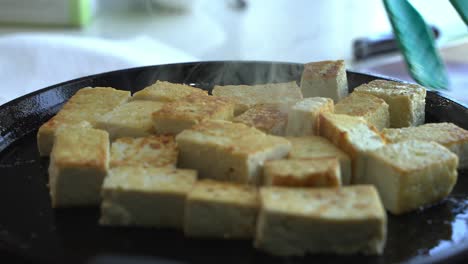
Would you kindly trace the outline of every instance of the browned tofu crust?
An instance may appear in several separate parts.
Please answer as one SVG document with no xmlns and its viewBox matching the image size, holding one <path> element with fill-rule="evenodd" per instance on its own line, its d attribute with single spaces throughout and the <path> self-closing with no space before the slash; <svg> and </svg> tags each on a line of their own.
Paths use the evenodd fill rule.
<svg viewBox="0 0 468 264">
<path fill-rule="evenodd" d="M 39 128 L 37 136 L 38 146 L 41 156 L 48 156 L 52 149 L 54 133 L 59 126 L 66 125 L 75 125 L 84 121 L 88 122 L 90 126 L 94 126 L 99 118 L 103 115 L 121 104 L 125 103 L 130 97 L 130 91 L 123 91 L 108 87 L 99 87 L 93 88 L 87 87 L 81 89 L 66 102 L 62 109 L 53 117 Z"/>
<path fill-rule="evenodd" d="M 243 123 L 249 126 L 254 127 L 266 133 L 277 135 L 284 135 L 288 116 L 287 111 L 287 107 L 279 104 L 260 104 L 252 107 L 242 114 L 234 118 L 233 122 Z"/>
<path fill-rule="evenodd" d="M 178 152 L 174 136 L 165 135 L 159 136 L 152 135 L 152 136 L 137 138 L 129 138 L 131 137 L 119 138 L 113 142 L 111 148 L 111 156 L 110 167 L 125 166 L 161 167 L 171 166 L 176 167 Z"/>
<path fill-rule="evenodd" d="M 157 82 L 147 87 L 142 90 L 137 92 L 133 95 L 132 100 L 147 100 L 165 102 L 171 102 L 179 100 L 186 96 L 191 94 L 208 95 L 207 91 L 198 88 L 192 87 L 188 85 L 163 81 L 158 80 Z"/>
<path fill-rule="evenodd" d="M 345 70 L 345 64 L 343 60 L 335 60 L 337 61 L 329 60 L 324 61 L 314 62 L 305 64 L 303 74 L 303 78 L 308 79 L 335 79 L 340 72 Z"/>
<path fill-rule="evenodd" d="M 215 118 L 221 112 L 226 110 L 232 113 L 234 105 L 231 100 L 225 98 L 196 94 L 190 94 L 182 99 L 182 100 L 165 104 L 160 110 L 153 113 L 153 119 L 156 120 L 160 118 L 165 119 L 169 118 L 172 119 L 186 119 L 197 121 L 199 122 L 205 119 Z"/>
</svg>

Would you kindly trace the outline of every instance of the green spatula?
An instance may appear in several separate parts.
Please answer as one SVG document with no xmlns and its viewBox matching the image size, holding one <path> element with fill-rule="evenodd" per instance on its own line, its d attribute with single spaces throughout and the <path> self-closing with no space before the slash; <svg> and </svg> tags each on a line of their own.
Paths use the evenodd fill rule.
<svg viewBox="0 0 468 264">
<path fill-rule="evenodd" d="M 448 86 L 448 79 L 445 67 L 435 47 L 433 34 L 421 16 L 411 4 L 406 0 L 383 0 L 388 16 L 393 28 L 394 34 L 411 75 L 418 83 L 429 88 L 438 89 L 446 89 Z"/>
<path fill-rule="evenodd" d="M 468 0 L 450 0 L 450 1 L 461 17 L 465 23 L 466 24 L 468 25 Z"/>
</svg>

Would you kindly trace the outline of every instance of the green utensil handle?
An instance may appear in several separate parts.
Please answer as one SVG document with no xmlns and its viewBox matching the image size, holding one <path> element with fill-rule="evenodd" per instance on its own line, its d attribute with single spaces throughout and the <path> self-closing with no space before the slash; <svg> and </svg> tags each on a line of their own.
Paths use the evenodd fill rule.
<svg viewBox="0 0 468 264">
<path fill-rule="evenodd" d="M 463 20 L 467 26 L 468 24 L 468 0 L 450 0 L 450 1 Z"/>
<path fill-rule="evenodd" d="M 406 0 L 383 0 L 385 8 L 392 26 L 394 34 L 401 52 L 402 52 L 409 71 L 412 77 L 420 84 L 429 88 L 440 89 L 444 89 L 448 87 L 448 79 L 446 70 L 441 58 L 435 46 L 433 33 L 427 25 L 422 17 L 412 5 Z"/>
</svg>

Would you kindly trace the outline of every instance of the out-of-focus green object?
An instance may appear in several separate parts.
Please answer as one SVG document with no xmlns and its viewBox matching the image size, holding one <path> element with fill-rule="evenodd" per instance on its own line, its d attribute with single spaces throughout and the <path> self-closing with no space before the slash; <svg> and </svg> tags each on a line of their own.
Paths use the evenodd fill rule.
<svg viewBox="0 0 468 264">
<path fill-rule="evenodd" d="M 10 0 L 0 0 L 0 25 L 17 25 L 30 27 L 33 26 L 57 26 L 59 27 L 64 26 L 81 27 L 89 24 L 95 12 L 95 4 L 96 0 Z"/>
<path fill-rule="evenodd" d="M 461 17 L 468 26 L 468 0 L 450 0 L 450 1 Z"/>
<path fill-rule="evenodd" d="M 393 31 L 411 75 L 418 83 L 428 88 L 439 89 L 446 89 L 448 85 L 447 71 L 435 46 L 434 41 L 434 37 L 432 32 L 416 9 L 406 0 L 383 0 L 389 19 L 393 28 Z"/>
<path fill-rule="evenodd" d="M 70 21 L 71 25 L 78 26 L 84 26 L 90 23 L 94 11 L 92 6 L 93 4 L 91 0 L 70 0 L 70 14 L 71 16 Z"/>
</svg>

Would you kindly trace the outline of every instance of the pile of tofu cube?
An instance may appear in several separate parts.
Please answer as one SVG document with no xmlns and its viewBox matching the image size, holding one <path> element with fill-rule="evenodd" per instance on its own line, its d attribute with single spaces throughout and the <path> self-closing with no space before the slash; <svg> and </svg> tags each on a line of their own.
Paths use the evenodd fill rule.
<svg viewBox="0 0 468 264">
<path fill-rule="evenodd" d="M 41 156 L 50 156 L 49 179 L 52 207 L 101 206 L 100 225 L 137 226 L 180 229 L 189 237 L 236 239 L 252 239 L 255 248 L 280 256 L 300 256 L 311 253 L 364 254 L 378 255 L 383 253 L 387 234 L 387 211 L 396 215 L 434 204 L 448 195 L 456 184 L 458 167 L 468 167 L 468 131 L 450 123 L 424 124 L 426 90 L 418 85 L 378 80 L 357 87 L 349 95 L 344 61 L 324 61 L 305 64 L 300 87 L 295 82 L 254 85 L 237 85 L 215 86 L 210 96 L 206 91 L 185 85 L 160 81 L 132 95 L 128 92 L 107 87 L 84 88 L 79 90 L 54 117 L 41 126 L 38 132 L 38 146 Z"/>
</svg>

